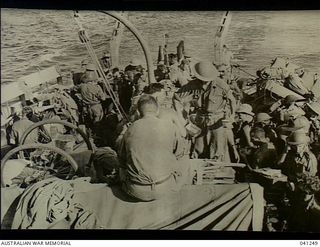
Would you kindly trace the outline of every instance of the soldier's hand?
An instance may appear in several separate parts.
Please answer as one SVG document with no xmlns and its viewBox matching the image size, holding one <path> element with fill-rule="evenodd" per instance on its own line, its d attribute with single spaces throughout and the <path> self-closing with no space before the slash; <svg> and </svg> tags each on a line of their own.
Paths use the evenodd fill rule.
<svg viewBox="0 0 320 247">
<path fill-rule="evenodd" d="M 234 155 L 235 161 L 237 164 L 240 160 L 240 156 L 236 148 L 234 146 Z"/>
</svg>

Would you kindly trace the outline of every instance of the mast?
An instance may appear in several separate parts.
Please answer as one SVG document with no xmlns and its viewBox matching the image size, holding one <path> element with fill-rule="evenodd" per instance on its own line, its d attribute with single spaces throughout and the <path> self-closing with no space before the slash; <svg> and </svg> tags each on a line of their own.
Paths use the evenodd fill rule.
<svg viewBox="0 0 320 247">
<path fill-rule="evenodd" d="M 169 35 L 166 32 L 164 35 L 164 45 L 163 50 L 164 58 L 164 62 L 167 67 L 169 66 L 168 50 Z"/>
<path fill-rule="evenodd" d="M 223 60 L 223 47 L 225 44 L 225 40 L 231 21 L 231 16 L 232 18 L 231 12 L 227 11 L 223 14 L 223 16 L 221 22 L 219 26 L 215 35 L 214 42 L 214 63 L 217 64 L 221 64 Z"/>
<path fill-rule="evenodd" d="M 120 62 L 119 59 L 119 51 L 121 40 L 123 35 L 124 27 L 125 27 L 120 21 L 116 20 L 115 26 L 113 30 L 112 35 L 110 42 L 110 48 L 111 64 L 113 68 L 115 67 L 119 67 Z M 124 12 L 121 13 L 121 14 L 124 18 L 128 18 L 128 14 Z"/>
</svg>

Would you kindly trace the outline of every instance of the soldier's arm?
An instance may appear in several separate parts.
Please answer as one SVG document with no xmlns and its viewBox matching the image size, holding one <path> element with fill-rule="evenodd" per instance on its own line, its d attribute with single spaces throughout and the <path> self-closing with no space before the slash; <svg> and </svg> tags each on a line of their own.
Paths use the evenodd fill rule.
<svg viewBox="0 0 320 247">
<path fill-rule="evenodd" d="M 106 98 L 106 94 L 105 93 L 99 85 L 97 88 L 98 92 L 97 90 L 98 98 L 102 101 L 104 101 Z"/>
<path fill-rule="evenodd" d="M 13 126 L 12 129 L 10 133 L 9 134 L 9 138 L 10 144 L 15 145 L 19 143 L 19 137 L 18 130 L 17 132 Z"/>
<path fill-rule="evenodd" d="M 170 117 L 172 121 L 176 127 L 180 136 L 185 137 L 187 133 L 186 132 L 186 128 L 184 127 L 186 123 L 185 119 L 180 119 L 182 118 L 178 116 L 175 112 L 171 112 L 170 115 Z"/>
<path fill-rule="evenodd" d="M 282 165 L 286 159 L 288 153 L 290 149 L 289 145 L 287 143 L 285 147 L 285 148 L 282 154 L 281 155 L 279 161 L 278 159 L 277 165 Z"/>
<path fill-rule="evenodd" d="M 227 128 L 227 137 L 228 145 L 231 146 L 235 159 L 236 162 L 239 162 L 240 161 L 240 157 L 235 144 L 234 136 L 233 132 L 231 128 Z"/>
<path fill-rule="evenodd" d="M 184 106 L 183 102 L 182 97 L 181 97 L 176 93 L 175 92 L 173 99 L 173 106 L 177 114 L 177 118 L 178 118 L 180 123 L 184 125 L 188 122 L 187 121 L 183 116 Z"/>
<path fill-rule="evenodd" d="M 310 153 L 309 156 L 309 163 L 308 161 L 309 165 L 308 163 L 309 173 L 310 175 L 315 176 L 318 172 L 317 164 L 318 166 L 317 160 L 314 154 L 312 153 Z"/>
<path fill-rule="evenodd" d="M 244 129 L 243 127 L 244 132 L 247 142 L 248 146 L 252 147 L 256 147 L 255 146 L 251 141 L 251 138 L 250 133 L 251 129 L 247 124 L 245 127 L 244 125 Z"/>
</svg>

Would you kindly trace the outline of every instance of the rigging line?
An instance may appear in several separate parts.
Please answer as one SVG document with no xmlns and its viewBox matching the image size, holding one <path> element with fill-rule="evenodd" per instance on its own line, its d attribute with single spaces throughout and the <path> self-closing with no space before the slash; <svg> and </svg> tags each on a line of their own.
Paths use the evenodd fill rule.
<svg viewBox="0 0 320 247">
<path fill-rule="evenodd" d="M 115 94 L 113 90 L 106 77 L 97 57 L 93 48 L 90 40 L 85 33 L 84 31 L 82 34 L 84 36 L 83 43 L 85 44 L 89 54 L 92 59 L 95 63 L 98 68 L 101 75 L 101 76 L 98 75 L 98 77 L 103 77 L 101 78 L 104 79 L 105 85 L 108 92 L 113 101 L 117 101 L 115 102 L 119 103 L 118 97 Z M 117 105 L 116 107 L 118 107 Z M 122 108 L 121 110 L 123 110 Z M 124 114 L 124 111 L 123 112 Z"/>
<path fill-rule="evenodd" d="M 118 98 L 115 94 L 104 73 L 100 64 L 97 59 L 96 55 L 92 49 L 89 44 L 87 44 L 88 48 L 90 51 L 92 58 L 95 62 L 95 63 L 99 70 L 101 74 L 101 76 L 108 92 L 111 98 L 115 105 L 115 106 L 120 114 L 128 120 L 128 119 L 123 109 L 118 100 Z"/>
<path fill-rule="evenodd" d="M 114 92 L 108 80 L 107 79 L 105 74 L 100 64 L 97 56 L 92 46 L 92 44 L 85 31 L 80 20 L 80 16 L 77 10 L 74 13 L 75 20 L 79 27 L 79 37 L 81 42 L 85 45 L 89 55 L 97 67 L 99 72 L 100 72 L 100 79 L 102 76 L 103 82 L 117 110 L 121 116 L 121 117 L 126 119 L 128 122 L 129 120 L 127 116 L 119 102 L 117 97 Z"/>
<path fill-rule="evenodd" d="M 92 59 L 96 62 L 96 66 L 100 69 L 99 70 L 102 75 L 101 76 L 103 79 L 105 83 L 106 81 L 105 85 L 108 92 L 113 101 L 116 101 L 117 105 L 116 106 L 117 108 L 121 108 L 119 110 L 123 113 L 121 114 L 125 114 L 123 109 L 121 109 L 123 107 L 119 104 L 119 102 L 118 98 L 115 94 L 111 86 L 108 81 L 104 72 L 99 62 L 98 63 L 98 59 L 92 47 L 90 40 L 88 40 L 88 47 L 91 52 L 92 56 L 96 59 Z"/>
<path fill-rule="evenodd" d="M 248 72 L 243 69 L 239 68 L 239 66 L 233 66 L 235 65 L 231 66 L 251 76 L 255 78 L 259 78 L 257 76 L 252 74 Z"/>
</svg>

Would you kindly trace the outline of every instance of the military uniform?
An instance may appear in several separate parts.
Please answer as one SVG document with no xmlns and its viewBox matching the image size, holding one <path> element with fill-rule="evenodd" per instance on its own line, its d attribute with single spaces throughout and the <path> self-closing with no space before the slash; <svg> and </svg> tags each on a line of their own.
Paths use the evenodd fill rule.
<svg viewBox="0 0 320 247">
<path fill-rule="evenodd" d="M 138 199 L 145 201 L 150 201 L 162 197 L 171 192 L 177 191 L 180 185 L 177 181 L 176 170 L 184 174 L 187 172 L 187 166 L 185 162 L 179 162 L 173 152 L 175 144 L 175 129 L 173 124 L 170 120 L 164 119 L 160 119 L 155 116 L 149 116 L 136 121 L 129 127 L 124 136 L 120 149 L 119 157 L 122 169 L 121 169 L 123 188 L 128 194 Z"/>
<path fill-rule="evenodd" d="M 34 124 L 33 122 L 26 118 L 23 118 L 13 123 L 15 124 L 12 125 L 12 131 L 10 134 L 11 143 L 14 144 L 19 144 L 21 138 L 23 134 L 30 126 Z M 30 132 L 25 141 L 25 145 L 27 143 L 36 143 L 38 140 L 38 128 Z"/>
<path fill-rule="evenodd" d="M 80 91 L 82 98 L 83 102 L 87 105 L 90 119 L 95 123 L 101 121 L 104 115 L 103 110 L 101 103 L 101 101 L 105 100 L 106 96 L 101 87 L 97 84 L 93 82 L 89 82 L 87 83 L 82 83 L 80 86 Z"/>
<path fill-rule="evenodd" d="M 202 82 L 197 79 L 191 81 L 180 89 L 175 96 L 175 106 L 180 105 L 180 107 L 187 103 L 195 107 L 198 115 L 198 119 L 202 119 L 199 124 L 203 131 L 203 135 L 195 139 L 195 149 L 204 157 L 213 158 L 219 161 L 230 161 L 230 156 L 228 150 L 227 131 L 223 124 L 226 114 L 230 116 L 230 100 L 234 99 L 229 86 L 220 79 L 217 78 L 213 81 L 208 83 L 206 90 L 202 86 Z M 190 102 L 183 102 L 186 98 Z M 191 112 L 187 112 L 189 115 Z"/>
<path fill-rule="evenodd" d="M 284 174 L 288 176 L 288 181 L 295 185 L 292 192 L 291 190 L 288 194 L 290 200 L 291 208 L 290 212 L 291 214 L 289 218 L 291 230 L 298 230 L 302 231 L 307 230 L 310 213 L 310 209 L 314 202 L 314 194 L 308 192 L 301 188 L 298 183 L 297 179 L 304 175 L 305 176 L 316 176 L 317 172 L 317 161 L 315 156 L 307 147 L 302 153 L 291 150 L 288 152 L 284 161 L 282 170 Z M 309 138 L 302 132 L 296 131 L 290 135 L 287 141 L 289 145 L 307 145 Z M 309 180 L 307 178 L 306 182 Z M 301 186 L 304 187 L 305 185 Z"/>
<path fill-rule="evenodd" d="M 312 152 L 308 150 L 308 151 L 304 152 L 301 156 L 297 154 L 292 151 L 289 151 L 286 157 L 283 170 L 286 175 L 290 177 L 295 176 L 300 173 L 302 173 L 310 175 L 315 176 L 317 172 L 317 161 L 315 156 Z"/>
</svg>

